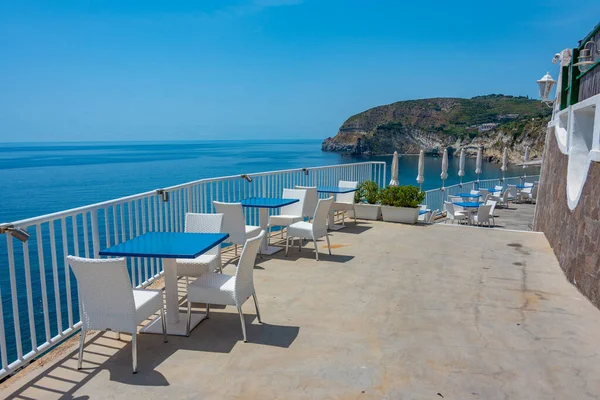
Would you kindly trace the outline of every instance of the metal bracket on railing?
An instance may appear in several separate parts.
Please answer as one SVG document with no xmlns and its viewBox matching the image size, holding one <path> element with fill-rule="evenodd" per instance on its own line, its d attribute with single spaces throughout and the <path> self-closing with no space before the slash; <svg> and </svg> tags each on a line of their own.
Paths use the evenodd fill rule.
<svg viewBox="0 0 600 400">
<path fill-rule="evenodd" d="M 242 174 L 241 176 L 240 174 L 240 178 L 245 179 L 246 181 L 250 183 L 252 182 L 252 178 L 246 174 Z"/>
<path fill-rule="evenodd" d="M 5 225 L 0 225 L 0 234 L 7 233 L 12 236 L 21 241 L 21 242 L 25 242 L 29 239 L 30 235 L 25 229 L 17 227 L 15 227 L 11 224 L 3 224 Z"/>
<path fill-rule="evenodd" d="M 169 192 L 168 192 L 163 189 L 157 189 L 156 191 L 157 195 L 161 196 L 162 201 L 164 202 L 168 202 L 169 200 Z"/>
<path fill-rule="evenodd" d="M 307 177 L 309 173 L 309 172 L 308 168 L 302 168 L 302 170 Z"/>
</svg>

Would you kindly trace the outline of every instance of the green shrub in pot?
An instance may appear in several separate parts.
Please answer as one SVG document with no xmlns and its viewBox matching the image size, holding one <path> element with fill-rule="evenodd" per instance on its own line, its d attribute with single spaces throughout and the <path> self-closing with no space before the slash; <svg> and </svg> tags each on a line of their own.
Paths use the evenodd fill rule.
<svg viewBox="0 0 600 400">
<path fill-rule="evenodd" d="M 354 202 L 355 200 L 354 210 L 356 217 L 360 219 L 375 220 L 379 219 L 381 213 L 379 205 L 377 203 L 379 199 L 380 189 L 376 182 L 372 181 L 365 181 L 358 184 L 358 189 L 355 193 Z"/>
<path fill-rule="evenodd" d="M 385 221 L 409 223 L 415 224 L 418 218 L 419 206 L 425 198 L 425 193 L 415 186 L 408 185 L 406 186 L 388 186 L 380 191 L 380 200 L 383 218 Z"/>
<path fill-rule="evenodd" d="M 354 202 L 357 203 L 362 203 L 375 204 L 379 201 L 380 189 L 377 183 L 373 181 L 364 181 L 359 184 L 355 193 Z"/>
</svg>

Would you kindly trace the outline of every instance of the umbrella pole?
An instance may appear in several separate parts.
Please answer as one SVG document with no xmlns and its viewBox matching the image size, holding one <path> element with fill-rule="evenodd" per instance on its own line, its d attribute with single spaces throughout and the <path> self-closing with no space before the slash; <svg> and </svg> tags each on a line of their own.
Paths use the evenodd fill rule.
<svg viewBox="0 0 600 400">
<path fill-rule="evenodd" d="M 442 195 L 442 205 L 445 200 L 445 180 L 442 180 L 442 189 L 441 187 Z"/>
</svg>

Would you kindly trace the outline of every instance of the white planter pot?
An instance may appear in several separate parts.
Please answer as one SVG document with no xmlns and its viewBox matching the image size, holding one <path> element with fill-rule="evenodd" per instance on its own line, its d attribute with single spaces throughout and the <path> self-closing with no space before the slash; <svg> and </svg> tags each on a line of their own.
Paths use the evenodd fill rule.
<svg viewBox="0 0 600 400">
<path fill-rule="evenodd" d="M 380 205 L 374 204 L 355 204 L 354 206 L 355 210 L 356 218 L 360 219 L 371 220 L 378 220 L 381 214 L 381 210 Z"/>
<path fill-rule="evenodd" d="M 419 208 L 391 207 L 393 206 L 380 206 L 384 222 L 385 221 L 392 222 L 397 222 L 411 224 L 415 224 L 418 219 Z"/>
</svg>

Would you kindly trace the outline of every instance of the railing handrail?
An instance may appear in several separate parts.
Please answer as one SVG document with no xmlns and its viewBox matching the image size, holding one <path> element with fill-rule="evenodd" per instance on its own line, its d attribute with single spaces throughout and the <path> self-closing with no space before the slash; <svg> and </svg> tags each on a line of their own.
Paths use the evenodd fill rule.
<svg viewBox="0 0 600 400">
<path fill-rule="evenodd" d="M 166 191 L 168 192 L 203 183 L 208 183 L 241 178 L 241 175 L 230 175 L 228 176 L 209 178 L 205 178 L 197 180 L 162 188 L 159 188 L 145 192 L 122 197 L 65 210 L 29 218 L 18 220 L 17 221 L 0 223 L 0 225 L 27 226 L 35 225 L 47 222 L 55 219 L 67 217 L 107 207 L 126 202 L 137 200 L 149 196 L 156 195 L 158 190 Z M 361 165 L 386 164 L 382 161 L 370 161 L 347 164 L 336 164 L 332 165 L 291 169 L 261 172 L 244 174 L 252 178 L 255 177 L 269 176 L 277 174 L 286 173 L 301 172 L 313 170 L 323 170 L 341 167 L 350 165 L 357 166 Z"/>
</svg>

